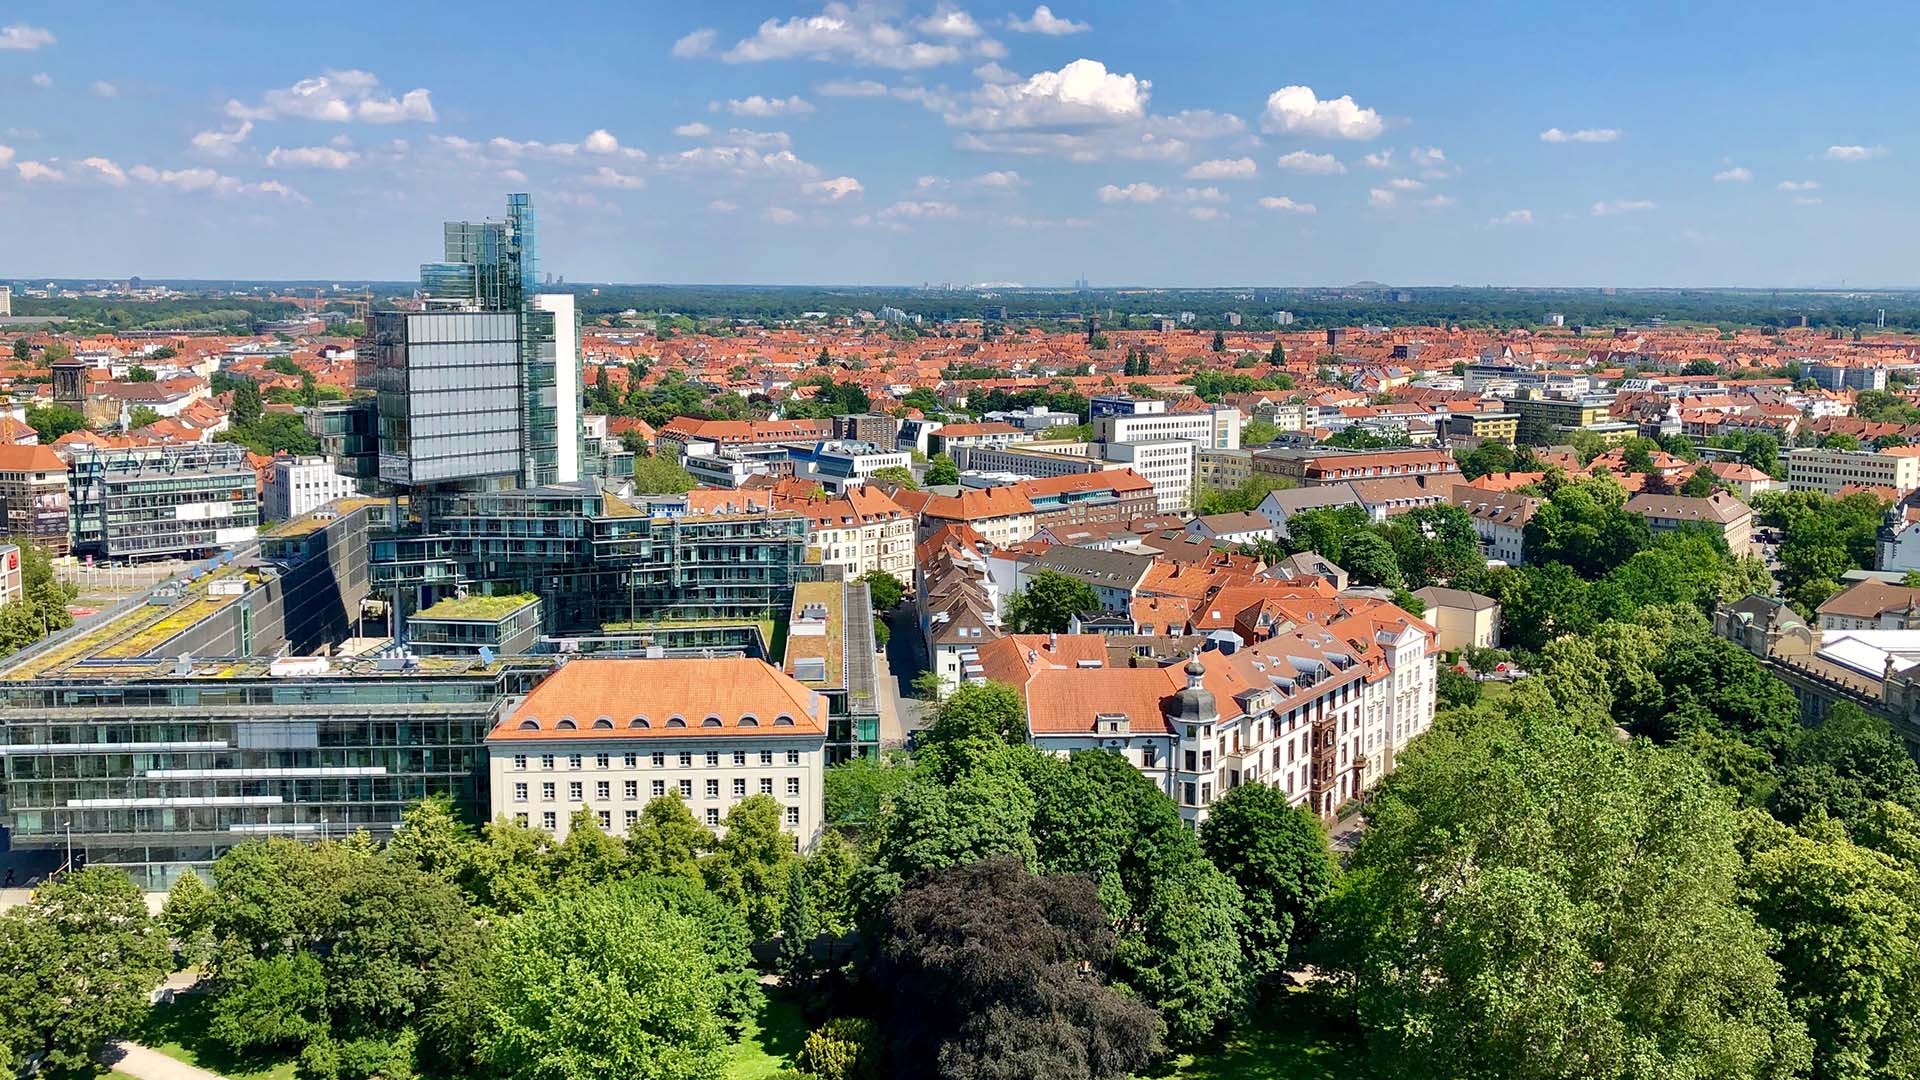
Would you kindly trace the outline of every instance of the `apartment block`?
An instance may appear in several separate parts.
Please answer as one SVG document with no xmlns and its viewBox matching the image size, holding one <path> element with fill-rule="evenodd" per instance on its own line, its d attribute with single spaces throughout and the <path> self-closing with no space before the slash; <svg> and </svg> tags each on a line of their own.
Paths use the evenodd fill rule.
<svg viewBox="0 0 1920 1080">
<path fill-rule="evenodd" d="M 1890 488 L 1903 497 L 1920 487 L 1920 446 L 1900 446 L 1878 451 L 1817 448 L 1796 449 L 1786 453 L 1789 489 L 1797 491 L 1817 491 L 1831 496 L 1848 486 Z"/>
</svg>

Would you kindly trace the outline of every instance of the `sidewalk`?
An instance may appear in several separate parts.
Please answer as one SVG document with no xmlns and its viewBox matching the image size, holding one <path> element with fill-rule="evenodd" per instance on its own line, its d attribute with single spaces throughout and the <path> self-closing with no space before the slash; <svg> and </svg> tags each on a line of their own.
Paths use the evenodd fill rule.
<svg viewBox="0 0 1920 1080">
<path fill-rule="evenodd" d="M 208 1071 L 131 1042 L 115 1040 L 101 1057 L 110 1067 L 140 1080 L 226 1080 L 221 1074 Z"/>
</svg>

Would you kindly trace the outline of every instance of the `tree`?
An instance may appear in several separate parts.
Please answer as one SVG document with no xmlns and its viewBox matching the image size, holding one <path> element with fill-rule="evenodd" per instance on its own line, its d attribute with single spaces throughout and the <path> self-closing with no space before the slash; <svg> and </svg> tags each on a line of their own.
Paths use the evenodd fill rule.
<svg viewBox="0 0 1920 1080">
<path fill-rule="evenodd" d="M 887 571 L 876 569 L 862 576 L 860 580 L 867 584 L 874 609 L 880 611 L 888 611 L 898 606 L 904 598 L 906 587 L 900 580 Z"/>
<path fill-rule="evenodd" d="M 15 360 L 23 363 L 29 361 L 32 356 L 32 349 L 31 344 L 27 337 L 23 335 L 14 339 L 12 346 L 12 354 Z"/>
<path fill-rule="evenodd" d="M 1482 696 L 1482 688 L 1479 680 L 1456 670 L 1449 664 L 1437 671 L 1435 692 L 1440 705 L 1451 708 L 1469 707 L 1478 703 Z"/>
<path fill-rule="evenodd" d="M 1703 466 L 1694 471 L 1680 489 L 1680 494 L 1684 496 L 1705 498 L 1711 495 L 1715 487 L 1715 479 L 1711 470 Z"/>
<path fill-rule="evenodd" d="M 35 431 L 43 445 L 51 444 L 64 435 L 87 427 L 86 418 L 79 412 L 66 406 L 57 404 L 45 406 L 28 406 L 25 411 L 25 422 Z"/>
<path fill-rule="evenodd" d="M 1240 888 L 1244 916 L 1243 949 L 1248 962 L 1256 972 L 1283 970 L 1294 947 L 1308 940 L 1315 909 L 1332 890 L 1337 874 L 1325 829 L 1307 808 L 1290 806 L 1285 791 L 1262 783 L 1250 783 L 1231 789 L 1213 805 L 1199 832 L 1199 842 L 1207 857 Z"/>
<path fill-rule="evenodd" d="M 1354 1000 L 1376 1056 L 1399 1076 L 1619 1077 L 1662 1076 L 1790 1077 L 1806 1071 L 1810 1042 L 1778 988 L 1779 969 L 1767 955 L 1768 937 L 1738 902 L 1735 814 L 1688 756 L 1641 741 L 1624 743 L 1562 715 L 1543 686 L 1518 686 L 1505 709 L 1458 712 L 1410 746 L 1377 791 L 1360 844 L 1328 912 L 1327 965 Z"/>
<path fill-rule="evenodd" d="M 1263 446 L 1274 441 L 1280 434 L 1280 430 L 1275 424 L 1263 420 L 1256 419 L 1248 421 L 1242 428 L 1242 443 L 1246 446 Z"/>
<path fill-rule="evenodd" d="M 1066 632 L 1074 615 L 1094 614 L 1102 609 L 1098 595 L 1091 586 L 1075 578 L 1050 570 L 1041 570 L 1030 577 L 1026 588 L 1008 599 L 1007 620 L 1012 632 L 1033 634 Z"/>
<path fill-rule="evenodd" d="M 890 466 L 876 470 L 868 476 L 871 482 L 893 485 L 908 490 L 918 490 L 918 485 L 913 476 L 911 469 L 905 466 Z"/>
<path fill-rule="evenodd" d="M 755 939 L 771 938 L 778 928 L 789 876 L 798 862 L 791 839 L 781 830 L 782 806 L 770 795 L 755 795 L 734 804 L 725 817 L 726 830 L 711 855 L 702 861 L 701 869 L 710 890 L 742 912 Z"/>
<path fill-rule="evenodd" d="M 1871 816 L 1880 802 L 1891 802 L 1920 812 L 1920 769 L 1885 721 L 1846 701 L 1833 706 L 1819 726 L 1793 732 L 1778 787 L 1768 809 L 1789 825 L 1825 816 L 1854 829 Z"/>
<path fill-rule="evenodd" d="M 1225 351 L 1225 341 L 1223 331 L 1215 330 L 1211 344 L 1211 351 L 1217 353 L 1221 353 Z"/>
<path fill-rule="evenodd" d="M 1030 876 L 1015 859 L 995 859 L 937 871 L 900 895 L 887 909 L 875 979 L 879 1000 L 886 1002 L 890 1066 L 896 1075 L 955 1077 L 1029 1076 L 1063 1080 L 1121 1080 L 1143 1069 L 1158 1053 L 1161 1022 L 1152 1010 L 1106 985 L 1115 940 L 1089 880 L 1076 876 Z"/>
<path fill-rule="evenodd" d="M 652 798 L 642 809 L 640 816 L 629 829 L 628 844 L 635 870 L 642 874 L 699 882 L 703 880 L 700 868 L 700 857 L 715 844 L 712 831 L 698 823 L 677 793 Z"/>
<path fill-rule="evenodd" d="M 464 882 L 470 870 L 476 838 L 474 830 L 460 819 L 449 796 L 435 795 L 411 804 L 402 812 L 401 821 L 386 849 L 389 857 L 442 880 L 458 884 Z"/>
<path fill-rule="evenodd" d="M 803 1073 L 818 1080 L 880 1080 L 883 1049 L 879 1030 L 871 1020 L 859 1017 L 834 1017 L 807 1035 L 800 1058 Z"/>
<path fill-rule="evenodd" d="M 1275 366 L 1285 365 L 1286 355 L 1283 343 L 1276 337 L 1268 356 L 1269 363 Z"/>
<path fill-rule="evenodd" d="M 624 879 L 632 872 L 631 858 L 627 845 L 601 828 L 595 811 L 584 806 L 576 809 L 570 818 L 567 837 L 551 854 L 551 873 L 562 888 L 577 888 Z"/>
<path fill-rule="evenodd" d="M 175 943 L 182 957 L 190 963 L 205 960 L 212 950 L 211 930 L 217 898 L 199 874 L 189 869 L 174 881 L 160 917 L 160 925 Z"/>
<path fill-rule="evenodd" d="M 129 366 L 127 373 L 127 381 L 133 383 L 153 382 L 157 380 L 157 373 L 147 367 L 137 364 Z"/>
<path fill-rule="evenodd" d="M 132 430 L 139 429 L 162 419 L 159 413 L 151 407 L 142 405 L 132 407 L 128 412 L 127 429 Z"/>
<path fill-rule="evenodd" d="M 237 379 L 233 387 L 232 394 L 231 418 L 234 425 L 249 426 L 259 420 L 264 410 L 257 382 L 247 379 Z"/>
<path fill-rule="evenodd" d="M 302 951 L 284 955 L 261 958 L 248 957 L 229 964 L 223 974 L 223 986 L 214 1000 L 207 1034 L 240 1055 L 277 1050 L 296 1049 L 330 1034 L 327 1007 L 328 982 L 320 959 L 310 952 Z"/>
<path fill-rule="evenodd" d="M 668 455 L 635 456 L 634 463 L 634 472 L 636 491 L 641 494 L 680 494 L 691 490 L 697 484 L 691 474 Z"/>
<path fill-rule="evenodd" d="M 823 805 L 826 824 L 832 828 L 846 830 L 854 836 L 863 838 L 879 819 L 887 802 L 909 780 L 910 770 L 904 763 L 886 758 L 855 757 L 826 768 L 823 780 Z"/>
<path fill-rule="evenodd" d="M 601 885 L 578 894 L 556 895 L 525 914 L 507 920 L 497 929 L 478 988 L 483 1020 L 477 1035 L 478 1058 L 502 1075 L 531 1080 L 593 1080 L 613 1076 L 660 1080 L 719 1077 L 724 1043 L 713 962 L 705 953 L 700 926 L 690 917 L 671 911 L 630 884 Z"/>
<path fill-rule="evenodd" d="M 1377 586 L 1393 589 L 1401 587 L 1404 581 L 1393 547 L 1384 539 L 1372 531 L 1363 531 L 1352 536 L 1343 546 L 1339 564 L 1348 571 L 1353 584 L 1364 586 Z"/>
<path fill-rule="evenodd" d="M 933 722 L 923 735 L 923 745 L 934 747 L 970 741 L 1013 744 L 1024 743 L 1026 735 L 1026 709 L 1024 700 L 1019 690 L 1004 683 L 986 681 L 964 683 L 938 705 Z"/>
<path fill-rule="evenodd" d="M 936 453 L 929 459 L 924 481 L 930 486 L 940 486 L 959 483 L 959 471 L 953 459 L 945 453 Z"/>
<path fill-rule="evenodd" d="M 812 952 L 820 931 L 813 912 L 813 898 L 809 888 L 806 865 L 802 862 L 790 872 L 780 923 L 781 938 L 776 962 L 784 984 L 793 989 L 803 988 L 812 980 L 814 971 Z"/>
<path fill-rule="evenodd" d="M 139 890 L 121 870 L 92 866 L 41 887 L 26 907 L 0 915 L 0 961 L 8 975 L 0 981 L 0 1060 L 17 1072 L 29 1056 L 39 1055 L 43 1068 L 59 1072 L 90 1072 L 94 1057 L 107 1041 L 128 1034 L 145 1013 L 149 993 L 170 968 L 166 938 L 149 917 Z"/>
</svg>

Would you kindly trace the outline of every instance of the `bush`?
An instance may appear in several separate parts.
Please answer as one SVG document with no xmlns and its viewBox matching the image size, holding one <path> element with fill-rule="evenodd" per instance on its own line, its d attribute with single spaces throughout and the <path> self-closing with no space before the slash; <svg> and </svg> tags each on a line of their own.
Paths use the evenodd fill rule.
<svg viewBox="0 0 1920 1080">
<path fill-rule="evenodd" d="M 880 1047 L 877 1027 L 870 1019 L 851 1017 L 839 1017 L 830 1020 L 809 1034 L 802 1049 L 800 1063 L 804 1072 L 821 1080 L 876 1080 L 882 1074 L 879 1067 Z"/>
<path fill-rule="evenodd" d="M 1482 689 L 1478 679 L 1447 666 L 1439 671 L 1436 680 L 1436 690 L 1439 701 L 1443 706 L 1464 707 L 1477 704 L 1482 697 Z"/>
</svg>

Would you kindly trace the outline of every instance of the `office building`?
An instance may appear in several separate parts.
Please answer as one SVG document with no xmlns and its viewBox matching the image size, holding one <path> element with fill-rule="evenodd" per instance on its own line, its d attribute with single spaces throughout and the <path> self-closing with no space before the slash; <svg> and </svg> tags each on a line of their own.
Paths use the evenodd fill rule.
<svg viewBox="0 0 1920 1080">
<path fill-rule="evenodd" d="M 354 478 L 336 473 L 332 459 L 327 457 L 296 457 L 284 456 L 275 457 L 265 483 L 262 511 L 266 521 L 283 521 L 298 517 L 335 500 L 355 495 L 358 487 Z"/>
<path fill-rule="evenodd" d="M 831 421 L 831 432 L 834 439 L 868 443 L 887 448 L 894 448 L 899 429 L 899 421 L 885 414 L 851 414 L 834 417 Z"/>
<path fill-rule="evenodd" d="M 819 484 L 831 493 L 844 493 L 869 481 L 875 472 L 887 469 L 911 469 L 911 457 L 908 452 L 894 449 L 891 441 L 880 444 L 855 441 L 834 440 L 825 442 L 793 444 L 783 447 L 792 466 L 792 476 Z"/>
<path fill-rule="evenodd" d="M 1892 489 L 1900 498 L 1920 487 L 1920 447 L 1901 446 L 1878 450 L 1847 450 L 1824 448 L 1796 449 L 1786 453 L 1789 491 L 1817 491 L 1830 496 L 1847 487 L 1871 487 Z"/>
<path fill-rule="evenodd" d="M 485 743 L 492 807 L 519 823 L 543 829 L 564 841 L 574 811 L 588 809 L 602 829 L 624 835 L 651 798 L 677 795 L 708 828 L 721 828 L 727 811 L 749 796 L 770 796 L 781 805 L 781 828 L 805 848 L 820 831 L 827 717 L 826 699 L 760 659 L 581 659 L 565 664 L 523 697 L 510 701 Z"/>
<path fill-rule="evenodd" d="M 1888 370 L 1884 367 L 1853 364 L 1812 362 L 1804 365 L 1805 375 L 1825 390 L 1887 390 Z"/>
<path fill-rule="evenodd" d="M 1164 400 L 1108 397 L 1092 399 L 1097 403 L 1092 420 L 1094 439 L 1105 442 L 1141 442 L 1181 439 L 1195 443 L 1200 448 L 1215 450 L 1232 450 L 1240 447 L 1242 416 L 1237 408 L 1209 407 L 1193 411 L 1169 411 Z"/>
<path fill-rule="evenodd" d="M 28 539 L 55 554 L 63 554 L 68 550 L 69 509 L 67 464 L 51 446 L 7 444 L 0 446 L 0 517 L 7 537 Z"/>
<path fill-rule="evenodd" d="M 1172 439 L 1101 443 L 1101 454 L 1105 460 L 1124 464 L 1152 484 L 1158 511 L 1164 513 L 1183 513 L 1191 507 L 1193 499 L 1194 462 L 1198 444 L 1184 439 Z"/>
<path fill-rule="evenodd" d="M 255 539 L 259 522 L 257 475 L 245 459 L 245 448 L 233 443 L 177 444 L 112 449 L 90 448 L 74 454 L 68 464 L 69 542 L 72 553 L 116 560 L 192 556 L 210 553 Z"/>
</svg>

